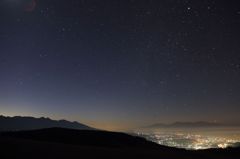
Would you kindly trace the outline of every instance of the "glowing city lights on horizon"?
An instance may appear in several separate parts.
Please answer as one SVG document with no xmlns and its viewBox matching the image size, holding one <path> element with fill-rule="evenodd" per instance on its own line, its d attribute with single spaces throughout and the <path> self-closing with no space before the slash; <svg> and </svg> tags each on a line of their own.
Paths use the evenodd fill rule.
<svg viewBox="0 0 240 159">
<path fill-rule="evenodd" d="M 145 138 L 148 140 L 158 143 L 158 144 L 173 147 L 182 148 L 192 150 L 196 150 L 214 148 L 226 148 L 236 143 L 240 142 L 240 140 L 227 139 L 223 137 L 204 136 L 200 135 L 191 134 L 177 133 L 139 133 L 138 131 L 137 135 Z"/>
</svg>

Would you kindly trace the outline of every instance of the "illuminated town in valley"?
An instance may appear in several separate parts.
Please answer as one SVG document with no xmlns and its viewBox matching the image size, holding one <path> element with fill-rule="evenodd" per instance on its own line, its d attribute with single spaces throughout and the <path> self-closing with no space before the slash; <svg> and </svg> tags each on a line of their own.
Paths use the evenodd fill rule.
<svg viewBox="0 0 240 159">
<path fill-rule="evenodd" d="M 200 149 L 218 148 L 222 148 L 233 147 L 238 143 L 240 143 L 240 138 L 239 140 L 235 139 L 228 139 L 223 137 L 219 137 L 207 136 L 190 134 L 176 133 L 135 133 L 139 136 L 141 136 L 147 139 L 148 140 L 158 143 L 158 144 L 167 146 L 180 148 L 197 150 Z"/>
<path fill-rule="evenodd" d="M 143 137 L 150 141 L 163 145 L 172 147 L 188 149 L 193 150 L 205 149 L 216 148 L 222 148 L 235 147 L 240 146 L 240 126 L 235 126 L 237 127 L 221 127 L 215 128 L 211 127 L 205 128 L 171 128 L 151 129 L 147 128 L 134 131 L 135 135 Z"/>
</svg>

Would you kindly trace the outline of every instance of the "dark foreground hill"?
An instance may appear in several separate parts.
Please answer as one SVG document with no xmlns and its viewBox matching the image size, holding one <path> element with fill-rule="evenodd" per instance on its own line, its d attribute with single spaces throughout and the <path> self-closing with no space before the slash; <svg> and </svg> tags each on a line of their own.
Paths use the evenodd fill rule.
<svg viewBox="0 0 240 159">
<path fill-rule="evenodd" d="M 0 158 L 25 158 L 44 159 L 65 158 L 69 159 L 74 158 L 80 158 L 89 159 L 95 158 L 128 159 L 150 159 L 154 158 L 161 159 L 240 159 L 240 149 L 237 148 L 204 150 L 200 151 L 190 151 L 162 146 L 156 144 L 145 140 L 145 139 L 128 135 L 123 133 L 119 133 L 102 131 L 79 130 L 56 128 L 47 129 L 15 132 L 5 132 L 0 134 L 0 148 L 1 154 Z"/>
<path fill-rule="evenodd" d="M 81 130 L 72 129 L 58 128 L 49 128 L 45 129 L 24 131 L 22 131 L 2 132 L 0 136 L 6 137 L 10 137 L 17 138 L 34 140 L 60 143 L 76 145 L 92 146 L 103 147 L 133 147 L 154 148 L 158 148 L 159 146 L 158 144 L 151 142 L 148 141 L 143 138 L 139 137 L 131 136 L 124 133 L 112 132 L 107 131 Z M 164 148 L 168 148 L 166 147 L 162 146 Z"/>
<path fill-rule="evenodd" d="M 25 117 L 18 116 L 14 117 L 10 117 L 0 116 L 0 131 L 22 130 L 39 129 L 45 128 L 58 127 L 76 129 L 85 129 L 90 130 L 94 129 L 86 125 L 76 122 L 71 122 L 64 120 L 58 120 L 60 121 L 49 119 L 51 118 L 47 118 L 41 117 L 43 118 Z"/>
</svg>

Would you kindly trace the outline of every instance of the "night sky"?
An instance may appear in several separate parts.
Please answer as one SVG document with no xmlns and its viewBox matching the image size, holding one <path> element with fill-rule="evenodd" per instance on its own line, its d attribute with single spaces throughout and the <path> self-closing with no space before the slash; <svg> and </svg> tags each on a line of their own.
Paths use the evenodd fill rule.
<svg viewBox="0 0 240 159">
<path fill-rule="evenodd" d="M 116 130 L 156 123 L 167 123 L 177 121 L 200 121 L 233 122 L 240 121 L 240 0 L 1 0 L 0 5 L 0 114 L 12 116 L 17 115 L 38 117 L 43 116 L 55 119 L 63 119 L 74 120 L 100 128 L 111 130 Z"/>
</svg>

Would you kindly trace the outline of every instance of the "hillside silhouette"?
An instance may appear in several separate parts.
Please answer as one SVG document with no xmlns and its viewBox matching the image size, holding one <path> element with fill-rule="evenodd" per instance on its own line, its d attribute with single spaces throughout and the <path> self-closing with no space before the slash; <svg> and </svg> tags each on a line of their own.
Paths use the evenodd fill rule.
<svg viewBox="0 0 240 159">
<path fill-rule="evenodd" d="M 19 116 L 11 117 L 0 116 L 0 131 L 7 131 L 24 130 L 39 129 L 56 127 L 65 128 L 78 129 L 91 130 L 95 129 L 86 125 L 76 122 L 72 122 L 65 120 L 58 120 L 60 121 L 49 119 L 51 118 L 43 118 L 45 117 L 40 118 L 28 117 L 23 117 Z"/>
<path fill-rule="evenodd" d="M 159 145 L 141 138 L 122 133 L 92 130 L 79 130 L 59 128 L 49 128 L 47 129 L 25 131 L 18 131 L 2 132 L 0 135 L 0 148 L 2 152 L 2 158 L 33 158 L 37 159 L 56 158 L 98 158 L 131 159 L 135 158 L 142 159 L 162 158 L 167 159 L 235 159 L 240 159 L 240 148 L 214 149 L 194 151 L 167 147 Z"/>
<path fill-rule="evenodd" d="M 48 128 L 46 129 L 24 131 L 2 132 L 0 136 L 19 138 L 25 139 L 29 139 L 41 141 L 45 141 L 61 143 L 68 144 L 80 145 L 89 146 L 112 147 L 135 147 L 154 148 L 158 148 L 159 146 L 158 144 L 151 142 L 150 142 L 143 138 L 129 135 L 122 133 L 105 131 L 91 130 L 78 130 L 74 129 L 58 128 Z M 162 146 L 160 147 L 164 148 L 168 147 Z"/>
</svg>

